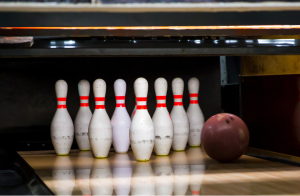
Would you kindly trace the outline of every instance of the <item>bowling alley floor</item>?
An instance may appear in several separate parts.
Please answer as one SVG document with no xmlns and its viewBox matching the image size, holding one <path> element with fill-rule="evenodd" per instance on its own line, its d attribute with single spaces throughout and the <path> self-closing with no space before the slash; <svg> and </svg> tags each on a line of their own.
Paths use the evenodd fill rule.
<svg viewBox="0 0 300 196">
<path fill-rule="evenodd" d="M 28 151 L 19 153 L 28 164 L 34 169 L 36 173 L 54 194 L 61 195 L 139 195 L 143 194 L 154 195 L 234 195 L 281 195 L 300 194 L 300 167 L 290 165 L 282 163 L 269 161 L 244 155 L 238 160 L 232 163 L 219 163 L 209 158 L 201 148 L 189 148 L 184 152 L 171 152 L 169 156 L 158 156 L 152 155 L 150 162 L 136 162 L 132 150 L 125 154 L 117 154 L 110 151 L 108 159 L 95 159 L 90 151 L 71 150 L 70 156 L 57 156 L 54 151 Z"/>
</svg>

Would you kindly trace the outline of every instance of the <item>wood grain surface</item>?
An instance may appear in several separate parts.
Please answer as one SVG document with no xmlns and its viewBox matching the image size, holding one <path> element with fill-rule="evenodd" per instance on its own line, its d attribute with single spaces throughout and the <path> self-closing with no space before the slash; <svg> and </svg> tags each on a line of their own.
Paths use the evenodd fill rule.
<svg viewBox="0 0 300 196">
<path fill-rule="evenodd" d="M 152 167 L 154 172 L 157 165 L 168 165 L 172 166 L 174 171 L 179 167 L 187 169 L 185 173 L 174 173 L 175 184 L 179 185 L 190 184 L 185 195 L 191 195 L 193 190 L 200 189 L 199 195 L 204 195 L 208 194 L 213 195 L 253 195 L 266 195 L 270 194 L 275 195 L 281 195 L 300 194 L 300 190 L 299 186 L 300 180 L 300 168 L 295 166 L 255 158 L 244 155 L 235 162 L 225 164 L 219 163 L 209 158 L 201 148 L 189 148 L 184 152 L 171 152 L 170 155 L 161 160 L 153 154 L 151 157 L 150 164 L 146 167 Z M 65 184 L 69 186 L 73 195 L 83 193 L 79 186 L 73 186 L 73 184 L 80 184 L 81 180 L 78 175 L 80 170 L 85 169 L 106 168 L 108 173 L 113 172 L 117 165 L 128 165 L 134 169 L 137 165 L 132 152 L 130 151 L 126 154 L 124 159 L 116 157 L 119 155 L 111 151 L 107 159 L 94 159 L 90 151 L 85 151 L 72 150 L 69 156 L 56 156 L 54 151 L 24 152 L 20 152 L 20 154 L 54 193 L 60 191 L 57 186 L 57 176 L 54 177 L 55 172 L 66 170 L 70 172 L 74 171 L 75 177 L 62 179 Z M 105 180 L 112 180 L 113 175 L 107 175 Z M 202 170 L 194 170 L 195 166 L 203 168 Z M 140 179 L 152 177 L 146 175 Z M 156 183 L 156 187 L 161 185 Z M 93 179 L 84 179 L 90 181 Z"/>
</svg>

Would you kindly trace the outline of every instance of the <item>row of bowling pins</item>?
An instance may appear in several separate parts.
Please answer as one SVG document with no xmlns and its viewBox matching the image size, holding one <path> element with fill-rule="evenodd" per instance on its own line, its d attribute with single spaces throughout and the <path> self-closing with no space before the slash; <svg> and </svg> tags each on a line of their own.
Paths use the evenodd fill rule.
<svg viewBox="0 0 300 196">
<path fill-rule="evenodd" d="M 117 195 L 167 195 L 184 195 L 188 193 L 188 187 L 193 195 L 199 195 L 202 181 L 206 168 L 204 163 L 196 158 L 202 156 L 201 148 L 191 148 L 184 152 L 173 152 L 170 157 L 166 156 L 156 156 L 153 162 L 136 162 L 133 166 L 128 154 L 116 154 L 111 164 L 108 159 L 93 159 L 93 154 L 89 151 L 81 151 L 74 165 L 68 156 L 57 156 L 53 167 L 51 184 L 47 185 L 54 190 L 57 195 L 71 195 L 73 193 L 77 195 L 81 193 L 84 195 L 112 195 L 114 190 Z M 189 161 L 187 155 L 190 156 L 193 161 Z"/>
<path fill-rule="evenodd" d="M 184 89 L 184 81 L 180 78 L 175 78 L 172 82 L 172 89 L 174 97 L 174 105 L 170 116 L 166 106 L 167 82 L 164 78 L 158 78 L 155 82 L 155 90 L 157 101 L 157 106 L 152 119 L 149 114 L 147 108 L 148 81 L 144 78 L 138 78 L 134 83 L 134 88 L 136 99 L 136 106 L 133 112 L 131 120 L 125 106 L 126 82 L 121 79 L 116 80 L 114 84 L 114 88 L 116 99 L 116 108 L 112 117 L 111 122 L 105 108 L 105 102 L 106 84 L 104 80 L 100 79 L 95 80 L 93 86 L 95 101 L 95 110 L 92 115 L 88 102 L 90 90 L 89 82 L 85 80 L 80 81 L 78 86 L 80 98 L 80 108 L 75 120 L 75 135 L 78 145 L 81 150 L 88 150 L 92 149 L 93 153 L 96 158 L 107 158 L 112 142 L 116 152 L 121 153 L 127 153 L 130 143 L 137 161 L 148 161 L 154 148 L 156 155 L 168 155 L 171 147 L 176 151 L 181 151 L 185 149 L 187 142 L 192 146 L 200 146 L 200 136 L 204 121 L 203 115 L 198 103 L 199 80 L 196 78 L 191 78 L 188 83 L 188 87 L 190 95 L 190 104 L 187 113 L 183 107 L 182 101 L 182 97 Z M 51 124 L 51 140 L 58 155 L 63 155 L 68 154 L 73 141 L 74 129 L 72 120 L 66 108 L 67 84 L 64 80 L 58 80 L 55 86 L 58 104 L 57 109 Z"/>
</svg>

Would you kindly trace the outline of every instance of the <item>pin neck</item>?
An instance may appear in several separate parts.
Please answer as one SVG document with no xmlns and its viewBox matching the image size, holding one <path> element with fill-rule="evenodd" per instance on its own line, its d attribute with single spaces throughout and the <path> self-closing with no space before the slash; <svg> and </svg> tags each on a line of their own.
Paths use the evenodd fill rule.
<svg viewBox="0 0 300 196">
<path fill-rule="evenodd" d="M 147 97 L 136 97 L 137 107 L 136 109 L 138 110 L 141 109 L 147 109 Z"/>
<path fill-rule="evenodd" d="M 66 109 L 66 97 L 58 97 L 57 100 L 57 109 Z"/>
<path fill-rule="evenodd" d="M 116 96 L 116 107 L 125 107 L 125 96 Z"/>
<path fill-rule="evenodd" d="M 182 106 L 183 105 L 182 102 L 183 95 L 173 95 L 174 101 L 174 106 Z"/>
<path fill-rule="evenodd" d="M 117 102 L 116 107 L 125 107 L 125 103 L 118 103 Z"/>
<path fill-rule="evenodd" d="M 157 107 L 166 107 L 166 96 L 156 96 L 157 102 Z"/>
<path fill-rule="evenodd" d="M 191 93 L 189 94 L 190 98 L 190 104 L 198 104 L 198 93 Z"/>
<path fill-rule="evenodd" d="M 80 96 L 80 107 L 89 107 L 89 96 Z"/>
<path fill-rule="evenodd" d="M 95 109 L 105 109 L 105 105 L 95 105 Z"/>
<path fill-rule="evenodd" d="M 89 103 L 80 103 L 80 107 L 89 107 Z"/>
<path fill-rule="evenodd" d="M 95 97 L 95 109 L 105 109 L 105 97 Z"/>
</svg>

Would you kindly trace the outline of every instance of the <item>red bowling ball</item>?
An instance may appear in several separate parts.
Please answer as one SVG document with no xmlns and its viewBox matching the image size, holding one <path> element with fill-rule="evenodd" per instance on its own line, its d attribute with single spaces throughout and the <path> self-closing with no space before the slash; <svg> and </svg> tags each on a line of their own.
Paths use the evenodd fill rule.
<svg viewBox="0 0 300 196">
<path fill-rule="evenodd" d="M 222 162 L 229 162 L 233 161 L 237 159 L 244 154 L 248 146 L 249 142 L 249 132 L 247 127 L 243 120 L 236 116 L 232 114 L 226 113 L 222 113 L 215 115 L 208 119 L 205 123 L 202 130 L 201 137 L 201 144 L 208 156 L 217 161 Z"/>
</svg>

